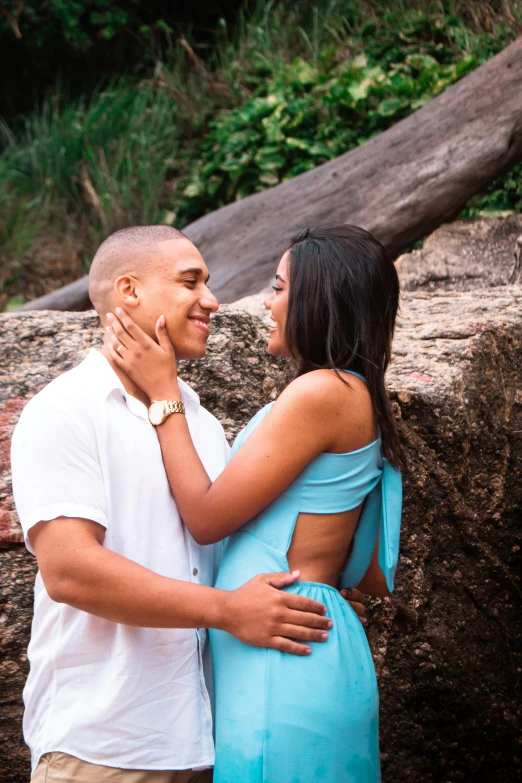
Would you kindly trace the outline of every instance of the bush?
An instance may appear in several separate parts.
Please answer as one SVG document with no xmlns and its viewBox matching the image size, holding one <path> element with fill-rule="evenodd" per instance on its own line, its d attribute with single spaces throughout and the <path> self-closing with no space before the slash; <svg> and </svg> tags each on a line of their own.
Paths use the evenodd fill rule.
<svg viewBox="0 0 522 783">
<path fill-rule="evenodd" d="M 89 214 L 94 233 L 107 233 L 131 223 L 157 223 L 160 218 L 159 206 L 167 177 L 179 144 L 176 132 L 176 107 L 170 98 L 145 85 L 137 88 L 115 84 L 112 88 L 94 95 L 89 101 L 80 101 L 62 106 L 59 101 L 47 101 L 40 112 L 35 112 L 27 118 L 21 130 L 16 135 L 4 124 L 0 129 L 4 139 L 5 149 L 0 161 L 0 183 L 4 183 L 4 200 L 25 203 L 28 213 L 40 207 L 46 212 L 70 207 L 81 209 Z"/>
<path fill-rule="evenodd" d="M 187 200 L 182 204 L 179 215 L 181 222 L 187 222 L 208 210 L 269 187 L 313 168 L 364 142 L 423 105 L 478 64 L 474 54 L 462 57 L 452 64 L 442 65 L 432 56 L 420 53 L 407 55 L 401 63 L 391 63 L 385 71 L 379 64 L 369 62 L 365 54 L 338 62 L 336 50 L 329 50 L 312 65 L 299 56 L 274 78 L 265 80 L 253 95 L 232 111 L 220 113 L 210 124 L 210 129 L 191 172 L 184 193 Z"/>
</svg>

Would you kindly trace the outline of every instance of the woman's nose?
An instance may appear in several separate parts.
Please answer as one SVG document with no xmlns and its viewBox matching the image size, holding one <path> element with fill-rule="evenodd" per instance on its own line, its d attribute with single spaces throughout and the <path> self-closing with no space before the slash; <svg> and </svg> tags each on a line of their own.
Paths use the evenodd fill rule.
<svg viewBox="0 0 522 783">
<path fill-rule="evenodd" d="M 271 310 L 271 306 L 274 295 L 274 291 L 268 295 L 264 301 L 264 305 L 266 309 Z"/>
</svg>

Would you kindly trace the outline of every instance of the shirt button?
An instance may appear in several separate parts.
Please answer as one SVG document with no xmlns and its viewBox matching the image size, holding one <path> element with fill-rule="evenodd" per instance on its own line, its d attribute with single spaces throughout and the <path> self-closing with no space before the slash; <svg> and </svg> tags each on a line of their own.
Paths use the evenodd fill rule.
<svg viewBox="0 0 522 783">
<path fill-rule="evenodd" d="M 193 574 L 195 577 L 198 573 L 198 568 L 194 567 L 196 568 L 193 568 Z"/>
</svg>

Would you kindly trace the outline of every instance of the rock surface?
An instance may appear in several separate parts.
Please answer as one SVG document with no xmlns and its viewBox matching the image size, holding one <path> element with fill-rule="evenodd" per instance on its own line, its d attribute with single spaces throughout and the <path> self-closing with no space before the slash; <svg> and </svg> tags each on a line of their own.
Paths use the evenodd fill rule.
<svg viewBox="0 0 522 783">
<path fill-rule="evenodd" d="M 484 277 L 483 287 L 470 291 L 442 282 L 448 290 L 421 290 L 405 292 L 388 380 L 411 470 L 405 478 L 405 502 L 400 566 L 394 598 L 372 602 L 368 631 L 380 681 L 383 776 L 386 783 L 446 783 L 452 781 L 499 783 L 520 777 L 522 715 L 520 708 L 521 636 L 520 533 L 522 510 L 522 286 L 497 284 L 509 278 L 501 271 L 501 279 Z M 35 562 L 24 550 L 10 494 L 7 440 L 26 400 L 54 376 L 74 365 L 102 337 L 93 313 L 40 313 L 0 315 L 0 453 L 2 476 L 0 485 L 1 595 L 2 602 L 0 711 L 3 717 L 0 753 L 0 779 L 6 783 L 21 783 L 28 779 L 28 756 L 21 739 L 21 691 L 26 673 L 25 651 L 29 630 Z M 228 306 L 215 319 L 207 359 L 184 365 L 182 373 L 233 436 L 255 410 L 278 393 L 289 373 L 286 365 L 265 355 L 266 325 L 254 314 Z M 485 229 L 472 226 L 468 235 L 482 237 Z M 497 221 L 489 221 L 490 231 L 501 231 Z M 449 278 L 463 278 L 456 265 Z M 449 247 L 456 234 L 447 227 Z M 506 246 L 515 244 L 509 229 Z"/>
<path fill-rule="evenodd" d="M 522 215 L 514 215 L 505 219 L 477 219 L 470 221 L 458 221 L 442 225 L 425 240 L 422 249 L 400 256 L 396 262 L 403 290 L 466 290 L 490 286 L 506 285 L 511 281 L 516 265 L 517 238 L 522 236 Z"/>
</svg>

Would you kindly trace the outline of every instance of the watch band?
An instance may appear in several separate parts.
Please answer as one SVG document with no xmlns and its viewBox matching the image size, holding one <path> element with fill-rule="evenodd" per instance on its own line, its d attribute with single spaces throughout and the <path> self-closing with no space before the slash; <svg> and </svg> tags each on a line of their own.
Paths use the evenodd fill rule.
<svg viewBox="0 0 522 783">
<path fill-rule="evenodd" d="M 164 410 L 166 415 L 169 415 L 175 413 L 185 414 L 185 407 L 183 402 L 178 400 L 174 401 L 165 401 L 165 406 Z"/>
<path fill-rule="evenodd" d="M 179 400 L 153 400 L 148 411 L 148 416 L 150 423 L 154 426 L 158 426 L 164 422 L 171 414 L 178 413 L 185 414 L 185 405 Z"/>
</svg>

